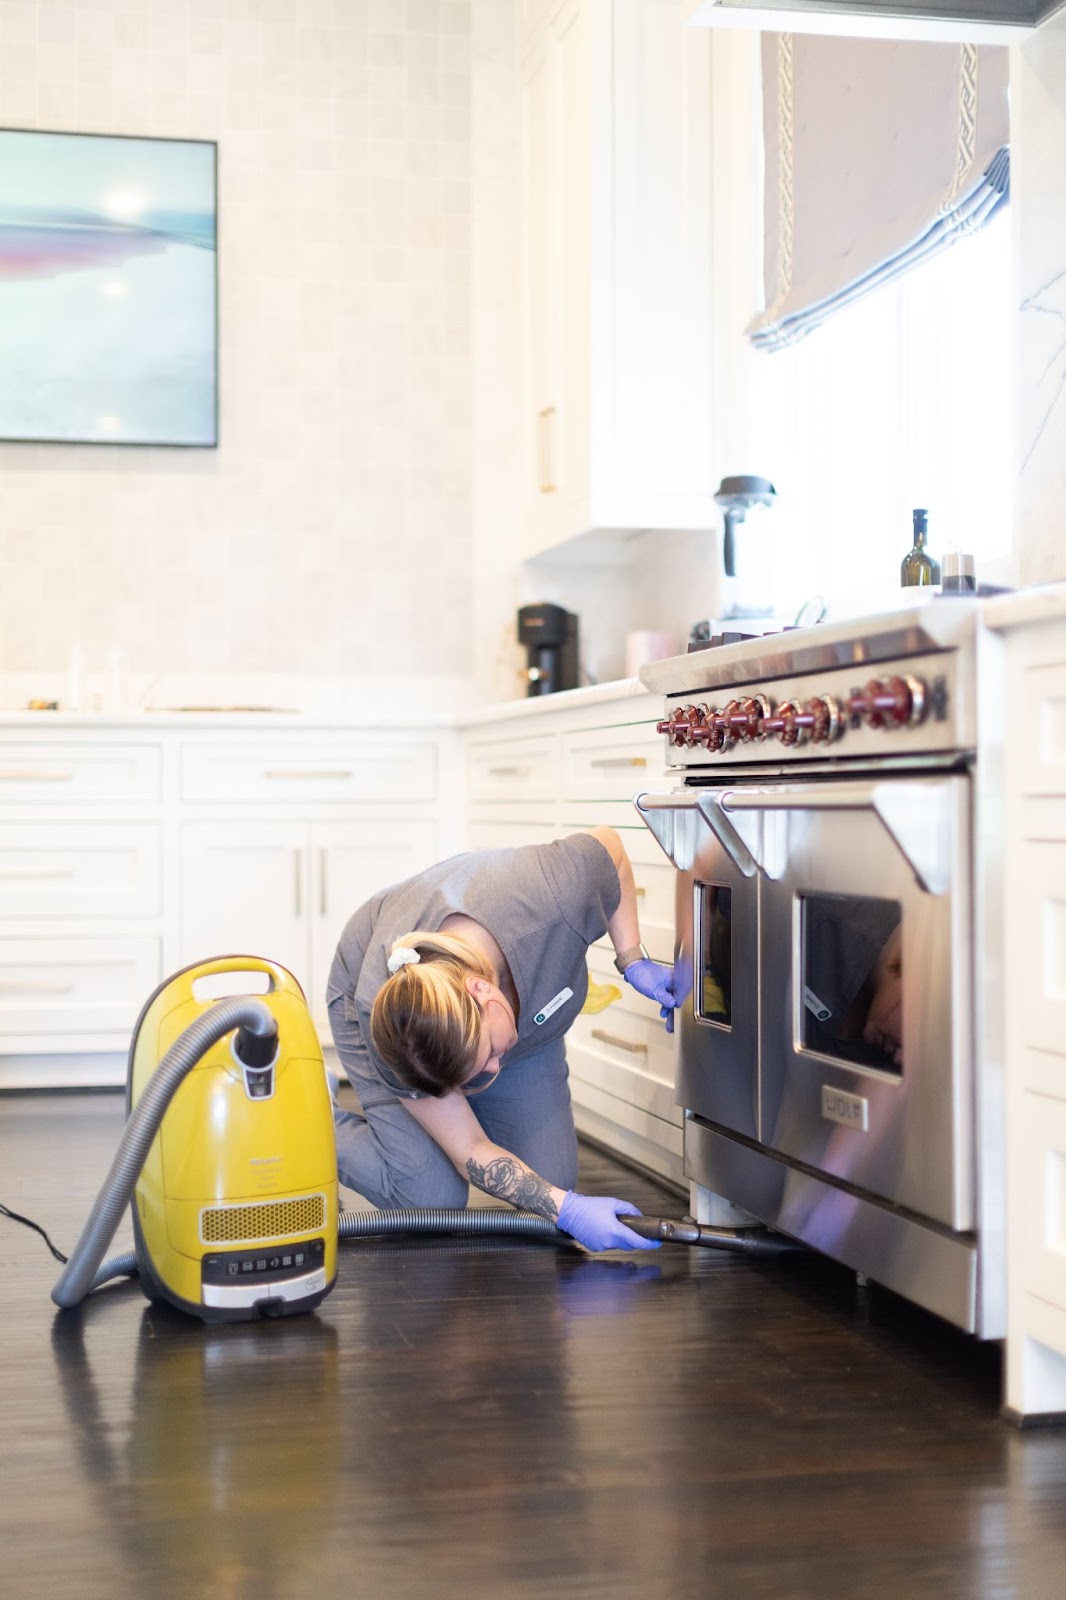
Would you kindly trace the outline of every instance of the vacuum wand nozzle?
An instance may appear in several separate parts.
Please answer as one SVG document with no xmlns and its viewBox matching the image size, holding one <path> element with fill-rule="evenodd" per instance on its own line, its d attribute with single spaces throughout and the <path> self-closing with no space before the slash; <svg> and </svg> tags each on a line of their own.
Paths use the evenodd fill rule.
<svg viewBox="0 0 1066 1600">
<path fill-rule="evenodd" d="M 775 1256 L 790 1252 L 804 1251 L 806 1247 L 798 1242 L 760 1227 L 736 1230 L 705 1225 L 689 1220 L 642 1216 L 619 1213 L 618 1219 L 642 1238 L 664 1242 L 706 1247 L 753 1256 Z"/>
</svg>

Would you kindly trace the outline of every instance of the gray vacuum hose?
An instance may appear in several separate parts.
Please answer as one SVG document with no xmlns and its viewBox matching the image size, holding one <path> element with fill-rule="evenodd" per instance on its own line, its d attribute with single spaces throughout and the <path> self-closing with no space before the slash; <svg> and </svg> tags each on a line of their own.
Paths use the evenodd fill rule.
<svg viewBox="0 0 1066 1600">
<path fill-rule="evenodd" d="M 278 1031 L 275 1019 L 267 1004 L 253 997 L 236 997 L 220 1000 L 187 1027 L 165 1054 L 127 1122 L 111 1166 L 68 1263 L 50 1295 L 55 1304 L 64 1309 L 73 1307 L 102 1282 L 136 1271 L 136 1256 L 117 1258 L 106 1266 L 106 1278 L 98 1269 L 132 1194 L 166 1109 L 182 1080 L 218 1040 L 239 1027 L 258 1037 L 268 1037 Z"/>
<path fill-rule="evenodd" d="M 561 1233 L 554 1223 L 536 1214 L 507 1208 L 480 1207 L 468 1209 L 428 1208 L 372 1210 L 340 1213 L 338 1220 L 338 1241 L 371 1237 L 403 1235 L 502 1236 L 531 1238 L 558 1243 L 570 1243 L 569 1236 Z M 138 1264 L 135 1252 L 128 1252 L 105 1261 L 95 1272 L 85 1294 L 115 1279 L 138 1275 Z M 64 1280 L 60 1279 L 52 1296 L 56 1299 Z M 76 1301 L 56 1301 L 66 1306 Z"/>
</svg>

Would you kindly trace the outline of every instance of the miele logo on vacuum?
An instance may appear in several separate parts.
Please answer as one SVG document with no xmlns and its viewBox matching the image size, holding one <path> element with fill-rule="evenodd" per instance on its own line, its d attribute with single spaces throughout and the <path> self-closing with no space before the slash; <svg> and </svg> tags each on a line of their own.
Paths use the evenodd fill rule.
<svg viewBox="0 0 1066 1600">
<path fill-rule="evenodd" d="M 863 1132 L 868 1130 L 868 1103 L 866 1099 L 848 1094 L 823 1084 L 821 1091 L 822 1117 Z"/>
</svg>

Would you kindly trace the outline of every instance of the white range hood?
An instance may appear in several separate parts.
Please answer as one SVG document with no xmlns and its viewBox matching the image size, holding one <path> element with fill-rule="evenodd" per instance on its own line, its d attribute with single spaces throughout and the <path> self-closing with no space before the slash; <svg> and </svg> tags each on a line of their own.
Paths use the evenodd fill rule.
<svg viewBox="0 0 1066 1600">
<path fill-rule="evenodd" d="M 1031 37 L 1035 29 L 1060 9 L 1066 0 L 688 0 L 688 20 L 691 25 L 753 29 L 770 32 L 815 33 L 847 36 L 1008 45 Z"/>
</svg>

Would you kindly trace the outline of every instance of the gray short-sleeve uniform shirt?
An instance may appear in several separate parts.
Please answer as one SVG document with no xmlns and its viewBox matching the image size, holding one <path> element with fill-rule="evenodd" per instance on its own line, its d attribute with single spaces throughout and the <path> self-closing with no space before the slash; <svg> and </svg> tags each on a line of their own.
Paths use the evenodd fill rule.
<svg viewBox="0 0 1066 1600">
<path fill-rule="evenodd" d="M 585 958 L 589 945 L 602 936 L 620 900 L 617 870 L 606 848 L 588 834 L 576 834 L 549 844 L 474 852 L 453 857 L 376 895 L 353 915 L 342 934 L 328 982 L 327 1002 L 343 1004 L 345 1018 L 359 1023 L 372 1071 L 395 1095 L 420 1099 L 421 1093 L 398 1082 L 373 1049 L 368 1026 L 375 995 L 388 977 L 387 960 L 394 940 L 417 929 L 436 932 L 449 915 L 465 914 L 488 929 L 504 952 L 519 996 L 518 1039 L 504 1063 L 518 1062 L 562 1038 L 585 1002 L 588 980 Z"/>
</svg>

